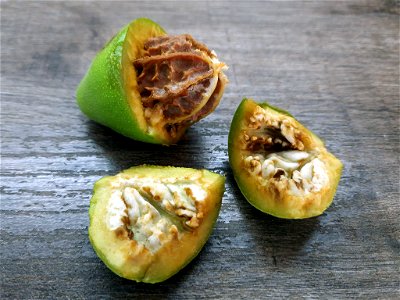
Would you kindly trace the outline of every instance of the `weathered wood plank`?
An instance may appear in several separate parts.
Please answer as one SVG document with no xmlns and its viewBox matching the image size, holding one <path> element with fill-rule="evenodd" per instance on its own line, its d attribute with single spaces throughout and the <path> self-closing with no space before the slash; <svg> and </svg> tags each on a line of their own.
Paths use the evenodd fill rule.
<svg viewBox="0 0 400 300">
<path fill-rule="evenodd" d="M 274 297 L 343 298 L 347 297 L 382 298 L 398 298 L 400 261 L 399 186 L 399 2 L 389 1 L 302 1 L 285 2 L 239 1 L 89 2 L 23 2 L 1 1 L 1 77 L 1 271 L 1 298 L 140 298 L 256 298 Z M 97 51 L 120 27 L 139 16 L 151 17 L 172 33 L 188 32 L 214 49 L 230 67 L 228 74 L 230 81 L 222 102 L 214 113 L 190 129 L 180 145 L 169 147 L 154 146 L 132 141 L 86 119 L 75 105 L 75 89 Z M 137 284 L 117 277 L 106 268 L 93 252 L 87 237 L 89 200 L 94 182 L 101 177 L 141 163 L 206 168 L 228 176 L 221 213 L 212 236 L 198 257 L 176 276 L 158 285 Z M 233 112 L 243 96 L 269 100 L 275 105 L 284 107 L 326 140 L 327 147 L 344 162 L 343 176 L 333 205 L 321 217 L 300 221 L 279 220 L 258 212 L 247 203 L 236 186 L 227 159 L 227 136 Z"/>
</svg>

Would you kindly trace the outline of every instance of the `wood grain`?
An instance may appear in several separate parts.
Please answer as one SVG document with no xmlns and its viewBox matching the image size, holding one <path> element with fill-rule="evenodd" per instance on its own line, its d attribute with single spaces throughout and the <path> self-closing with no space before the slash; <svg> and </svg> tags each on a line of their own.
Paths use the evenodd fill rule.
<svg viewBox="0 0 400 300">
<path fill-rule="evenodd" d="M 399 298 L 400 245 L 399 202 L 399 1 L 297 1 L 273 2 L 251 1 L 145 2 L 27 2 L 1 1 L 1 12 L 1 295 L 1 299 L 112 298 L 137 297 L 147 299 L 172 298 L 182 299 L 197 298 L 255 299 L 266 298 Z M 153 19 L 172 33 L 189 33 L 215 50 L 230 67 L 228 74 L 230 81 L 221 104 L 213 114 L 191 128 L 178 146 L 166 147 L 150 145 L 129 140 L 86 119 L 75 104 L 75 89 L 97 51 L 123 25 L 140 15 Z M 177 275 L 163 283 L 155 285 L 138 284 L 119 278 L 106 268 L 93 252 L 87 236 L 89 200 L 94 182 L 101 177 L 141 163 L 206 168 L 227 176 L 227 182 L 221 213 L 212 236 L 198 257 Z M 227 136 L 233 112 L 243 96 L 269 101 L 290 111 L 301 121 L 326 140 L 327 147 L 344 162 L 344 172 L 333 204 L 321 217 L 300 221 L 280 220 L 261 213 L 251 207 L 240 194 L 227 161 Z"/>
</svg>

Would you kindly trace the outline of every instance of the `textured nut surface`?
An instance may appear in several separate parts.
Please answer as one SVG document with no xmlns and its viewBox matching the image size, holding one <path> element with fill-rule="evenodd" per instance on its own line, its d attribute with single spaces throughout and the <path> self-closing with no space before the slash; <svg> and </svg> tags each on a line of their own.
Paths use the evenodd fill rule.
<svg viewBox="0 0 400 300">
<path fill-rule="evenodd" d="M 189 34 L 173 36 L 162 36 L 151 38 L 144 44 L 144 56 L 134 61 L 134 65 L 137 75 L 137 80 L 146 119 L 150 125 L 156 127 L 160 125 L 173 137 L 179 127 L 194 123 L 207 115 L 214 110 L 219 100 L 218 96 L 227 81 L 222 71 L 228 67 L 219 61 L 214 51 L 210 51 L 206 46 L 193 39 Z"/>
</svg>

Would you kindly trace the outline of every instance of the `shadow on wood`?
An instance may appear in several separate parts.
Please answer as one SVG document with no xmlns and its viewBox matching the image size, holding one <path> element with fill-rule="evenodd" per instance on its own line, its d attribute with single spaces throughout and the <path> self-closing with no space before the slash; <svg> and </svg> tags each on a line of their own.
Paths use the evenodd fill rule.
<svg viewBox="0 0 400 300">
<path fill-rule="evenodd" d="M 227 177 L 228 182 L 233 184 L 232 191 L 232 196 L 237 202 L 240 211 L 243 216 L 243 230 L 247 230 L 253 237 L 255 245 L 258 249 L 258 253 L 267 257 L 271 257 L 274 265 L 280 267 L 286 265 L 290 268 L 291 261 L 295 261 L 296 257 L 304 255 L 307 247 L 307 243 L 313 234 L 319 227 L 319 217 L 315 217 L 301 220 L 290 220 L 277 218 L 262 212 L 250 205 L 240 191 L 234 179 L 233 174 L 229 174 Z"/>
<path fill-rule="evenodd" d="M 195 130 L 189 129 L 181 141 L 176 145 L 166 146 L 141 142 L 130 139 L 119 134 L 106 127 L 89 120 L 87 123 L 88 133 L 88 138 L 92 139 L 95 143 L 103 149 L 104 155 L 112 161 L 116 170 L 123 170 L 134 166 L 143 164 L 168 165 L 195 168 L 203 168 L 197 163 L 200 161 L 208 160 L 208 153 L 200 151 L 203 143 L 201 135 L 196 134 Z"/>
</svg>

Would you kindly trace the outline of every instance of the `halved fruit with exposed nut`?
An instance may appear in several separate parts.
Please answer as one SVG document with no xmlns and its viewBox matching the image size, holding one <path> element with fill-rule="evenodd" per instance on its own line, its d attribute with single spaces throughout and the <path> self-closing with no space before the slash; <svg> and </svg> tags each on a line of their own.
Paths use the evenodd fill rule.
<svg viewBox="0 0 400 300">
<path fill-rule="evenodd" d="M 168 35 L 159 25 L 148 19 L 141 18 L 133 21 L 112 38 L 94 59 L 90 68 L 77 89 L 77 101 L 80 108 L 89 118 L 133 139 L 151 143 L 166 144 L 176 143 L 182 136 L 188 127 L 214 111 L 222 96 L 227 80 L 223 72 L 227 68 L 225 64 L 219 61 L 215 52 L 210 50 L 204 45 L 186 34 L 174 36 Z"/>
<path fill-rule="evenodd" d="M 140 282 L 154 283 L 166 280 L 188 264 L 199 252 L 209 237 L 219 213 L 224 187 L 225 177 L 206 170 L 198 170 L 186 168 L 150 166 L 143 165 L 131 168 L 116 175 L 105 177 L 96 182 L 89 212 L 90 219 L 89 238 L 97 254 L 112 271 L 122 277 Z"/>
<path fill-rule="evenodd" d="M 264 212 L 280 218 L 297 219 L 306 218 L 322 214 L 329 206 L 333 199 L 341 176 L 342 164 L 335 156 L 328 152 L 323 143 L 317 136 L 301 124 L 287 112 L 264 103 L 258 104 L 250 99 L 244 99 L 237 109 L 231 124 L 228 147 L 230 164 L 239 187 L 248 202 L 258 209 Z"/>
</svg>

